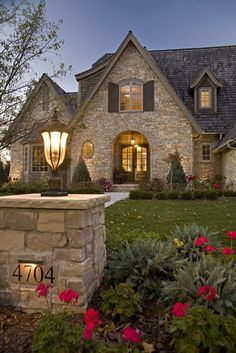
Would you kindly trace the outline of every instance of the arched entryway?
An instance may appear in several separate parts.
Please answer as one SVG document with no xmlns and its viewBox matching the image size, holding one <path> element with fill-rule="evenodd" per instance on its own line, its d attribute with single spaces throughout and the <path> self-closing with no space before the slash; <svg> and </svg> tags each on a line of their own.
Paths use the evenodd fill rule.
<svg viewBox="0 0 236 353">
<path fill-rule="evenodd" d="M 136 131 L 127 131 L 118 135 L 113 144 L 113 162 L 114 174 L 118 175 L 118 177 L 121 173 L 123 180 L 121 181 L 130 183 L 133 182 L 141 182 L 147 180 L 149 177 L 149 168 L 150 150 L 148 141 L 144 135 Z M 114 182 L 118 182 L 115 179 Z"/>
</svg>

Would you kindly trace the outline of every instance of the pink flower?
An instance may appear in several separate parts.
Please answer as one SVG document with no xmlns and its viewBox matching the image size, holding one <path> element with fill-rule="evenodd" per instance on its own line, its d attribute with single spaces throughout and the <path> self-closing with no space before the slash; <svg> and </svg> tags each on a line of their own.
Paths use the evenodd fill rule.
<svg viewBox="0 0 236 353">
<path fill-rule="evenodd" d="M 220 183 L 215 183 L 214 185 L 213 183 L 213 188 L 216 190 L 220 190 L 221 188 L 221 187 Z"/>
<path fill-rule="evenodd" d="M 189 305 L 189 304 L 186 303 L 176 302 L 172 308 L 172 315 L 175 316 L 179 318 L 184 317 L 187 309 L 188 309 Z"/>
<path fill-rule="evenodd" d="M 236 231 L 229 231 L 227 234 L 228 238 L 232 239 L 236 239 Z"/>
<path fill-rule="evenodd" d="M 91 341 L 92 335 L 92 331 L 90 330 L 86 327 L 84 331 L 84 336 L 85 340 L 89 341 L 90 339 Z"/>
<path fill-rule="evenodd" d="M 205 251 L 209 253 L 215 253 L 216 252 L 216 248 L 214 246 L 210 245 L 209 245 L 205 247 Z"/>
<path fill-rule="evenodd" d="M 205 236 L 201 236 L 195 240 L 194 243 L 196 246 L 201 246 L 208 242 L 208 238 L 205 237 Z"/>
<path fill-rule="evenodd" d="M 94 308 L 89 308 L 84 314 L 84 321 L 86 325 L 87 329 L 91 331 L 92 330 L 98 326 L 102 324 L 102 323 L 99 319 L 99 313 L 98 311 L 93 309 Z"/>
<path fill-rule="evenodd" d="M 231 255 L 235 253 L 236 252 L 232 249 L 227 247 L 224 247 L 222 250 L 222 254 L 227 255 Z"/>
<path fill-rule="evenodd" d="M 52 286 L 50 285 L 45 285 L 45 283 L 44 282 L 40 282 L 40 284 L 36 287 L 35 291 L 38 292 L 38 297 L 46 297 L 48 293 L 48 289 Z"/>
<path fill-rule="evenodd" d="M 67 303 L 71 303 L 74 299 L 76 304 L 79 298 L 79 294 L 75 291 L 73 289 L 69 288 L 67 291 L 66 289 L 60 293 L 59 294 L 59 299 L 64 302 Z"/>
<path fill-rule="evenodd" d="M 124 327 L 122 337 L 124 341 L 129 341 L 135 343 L 140 343 L 142 339 L 142 335 L 140 331 L 139 330 L 134 328 L 130 326 L 129 326 L 125 328 Z"/>
<path fill-rule="evenodd" d="M 216 298 L 216 293 L 217 295 L 216 289 L 209 285 L 205 285 L 207 286 L 203 286 L 198 289 L 198 296 L 204 296 L 207 302 L 212 301 Z"/>
</svg>

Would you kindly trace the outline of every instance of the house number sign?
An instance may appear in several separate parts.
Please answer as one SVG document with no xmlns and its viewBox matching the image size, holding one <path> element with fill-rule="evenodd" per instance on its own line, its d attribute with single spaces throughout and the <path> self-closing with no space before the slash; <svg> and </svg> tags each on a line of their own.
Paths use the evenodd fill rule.
<svg viewBox="0 0 236 353">
<path fill-rule="evenodd" d="M 43 281 L 44 282 L 48 284 L 55 284 L 56 277 L 55 268 L 51 265 L 47 265 L 31 263 L 23 263 L 19 262 L 19 263 L 12 266 L 11 273 L 11 277 L 13 281 L 18 283 L 21 284 L 32 284 L 36 285 Z"/>
</svg>

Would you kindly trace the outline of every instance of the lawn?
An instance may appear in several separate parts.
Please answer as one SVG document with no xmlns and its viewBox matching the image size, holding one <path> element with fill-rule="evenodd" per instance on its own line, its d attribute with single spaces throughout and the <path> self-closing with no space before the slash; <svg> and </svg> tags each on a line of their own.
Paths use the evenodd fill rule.
<svg viewBox="0 0 236 353">
<path fill-rule="evenodd" d="M 176 225 L 181 226 L 190 223 L 196 223 L 200 225 L 206 226 L 211 230 L 219 232 L 219 236 L 224 235 L 228 231 L 232 229 L 236 230 L 236 198 L 223 198 L 217 201 L 208 201 L 196 200 L 192 201 L 178 200 L 123 200 L 105 209 L 107 236 L 107 246 L 110 251 L 119 247 L 127 239 L 133 239 L 136 237 L 145 237 L 149 236 L 154 237 L 162 237 L 169 233 Z"/>
</svg>

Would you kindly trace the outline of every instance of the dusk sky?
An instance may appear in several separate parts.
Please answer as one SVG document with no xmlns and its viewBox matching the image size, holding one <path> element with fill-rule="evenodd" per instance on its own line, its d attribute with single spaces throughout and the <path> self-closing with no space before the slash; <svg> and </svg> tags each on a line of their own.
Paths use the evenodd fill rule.
<svg viewBox="0 0 236 353">
<path fill-rule="evenodd" d="M 236 45 L 236 0 L 230 0 L 118 0 L 47 0 L 47 8 L 48 18 L 55 21 L 63 18 L 63 23 L 60 33 L 60 38 L 64 39 L 65 43 L 61 51 L 61 61 L 67 65 L 72 65 L 73 70 L 71 75 L 58 82 L 66 91 L 72 91 L 78 88 L 73 75 L 89 68 L 91 64 L 106 52 L 113 52 L 117 49 L 129 30 L 133 32 L 140 42 L 150 50 L 157 49 L 215 46 L 222 45 Z M 40 76 L 48 68 L 40 66 L 37 70 Z"/>
</svg>

